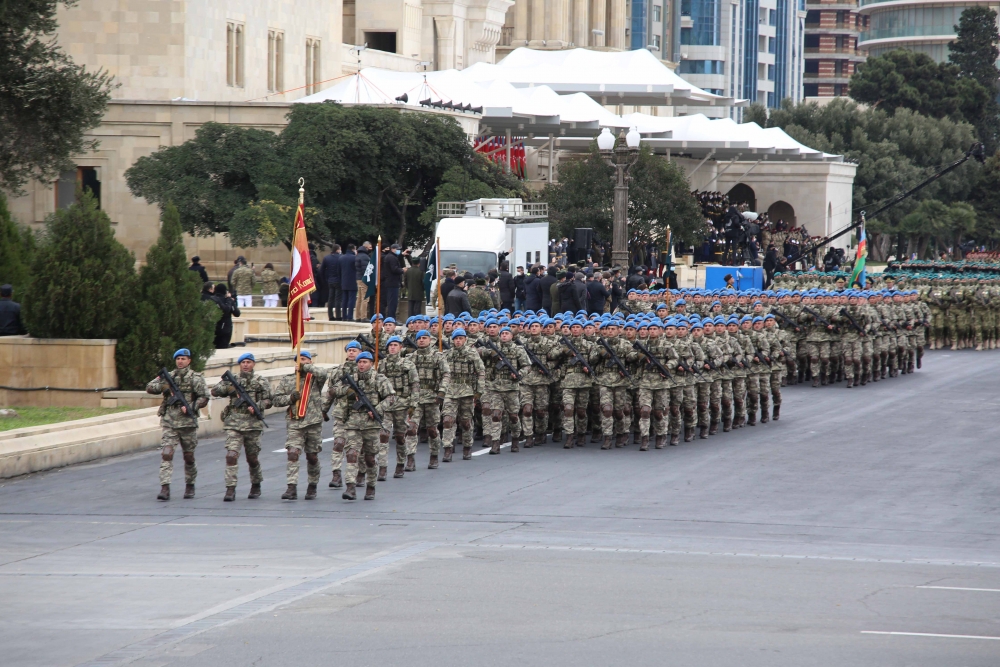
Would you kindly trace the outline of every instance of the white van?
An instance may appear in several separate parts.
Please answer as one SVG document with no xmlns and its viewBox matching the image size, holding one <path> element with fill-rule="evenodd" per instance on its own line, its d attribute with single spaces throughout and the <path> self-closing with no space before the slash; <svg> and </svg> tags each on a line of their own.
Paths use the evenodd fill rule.
<svg viewBox="0 0 1000 667">
<path fill-rule="evenodd" d="M 434 235 L 440 240 L 441 267 L 448 267 L 455 264 L 460 272 L 485 273 L 492 269 L 498 269 L 501 255 L 509 262 L 511 273 L 515 273 L 516 266 L 524 266 L 526 273 L 531 264 L 548 264 L 548 205 L 544 203 L 524 203 L 518 198 L 506 199 L 483 199 L 467 202 L 439 202 L 437 211 L 440 218 Z"/>
</svg>

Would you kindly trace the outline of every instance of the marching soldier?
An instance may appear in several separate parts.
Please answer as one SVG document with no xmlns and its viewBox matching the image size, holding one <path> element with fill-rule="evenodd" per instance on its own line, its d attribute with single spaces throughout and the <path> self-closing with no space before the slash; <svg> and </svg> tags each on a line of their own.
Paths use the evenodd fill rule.
<svg viewBox="0 0 1000 667">
<path fill-rule="evenodd" d="M 450 371 L 450 382 L 446 390 L 443 408 L 443 440 L 446 452 L 453 452 L 457 425 L 461 427 L 462 431 L 463 460 L 470 460 L 473 441 L 473 417 L 475 400 L 485 392 L 485 369 L 481 358 L 468 342 L 468 338 L 464 329 L 459 327 L 454 329 L 451 336 L 452 346 L 445 354 L 445 362 Z"/>
<path fill-rule="evenodd" d="M 425 329 L 416 334 L 418 350 L 410 357 L 417 369 L 420 387 L 414 398 L 412 420 L 416 426 L 426 428 L 430 450 L 429 469 L 437 469 L 441 444 L 441 435 L 439 431 L 441 420 L 441 407 L 450 382 L 450 371 L 444 356 L 431 347 L 432 339 Z M 450 462 L 453 449 L 449 448 L 444 453 L 445 460 Z"/>
<path fill-rule="evenodd" d="M 478 351 L 484 363 L 486 383 L 486 392 L 482 398 L 484 429 L 484 445 L 490 446 L 490 455 L 499 454 L 502 441 L 502 424 L 504 417 L 508 420 L 513 452 L 519 452 L 520 422 L 520 397 L 517 383 L 522 369 L 526 368 L 530 363 L 524 350 L 513 343 L 513 332 L 507 327 L 500 328 L 494 319 L 487 322 L 487 337 L 480 342 Z"/>
<path fill-rule="evenodd" d="M 587 423 L 587 407 L 589 403 L 590 388 L 593 382 L 591 364 L 597 360 L 596 352 L 592 343 L 583 338 L 583 321 L 575 318 L 570 325 L 570 338 L 560 337 L 559 342 L 549 350 L 548 359 L 564 363 L 565 375 L 562 380 L 562 406 L 563 412 L 562 423 L 567 439 L 563 449 L 571 449 L 575 446 L 583 447 Z"/>
<path fill-rule="evenodd" d="M 299 353 L 300 359 L 304 358 L 309 361 L 301 364 L 299 371 L 299 389 L 296 388 L 296 375 L 287 376 L 282 379 L 274 393 L 273 406 L 289 408 L 286 412 L 287 488 L 281 499 L 286 500 L 296 500 L 300 466 L 299 459 L 304 449 L 306 455 L 308 483 L 305 500 L 315 499 L 320 476 L 319 454 L 322 450 L 322 427 L 324 419 L 323 405 L 323 389 L 328 372 L 312 364 L 312 353 L 303 350 Z"/>
<path fill-rule="evenodd" d="M 259 499 L 263 477 L 259 460 L 260 438 L 263 428 L 263 414 L 257 414 L 253 408 L 240 398 L 238 389 L 224 378 L 212 388 L 211 395 L 219 397 L 230 396 L 230 402 L 222 412 L 222 418 L 227 436 L 226 441 L 225 495 L 223 501 L 234 502 L 238 471 L 238 462 L 241 449 L 245 449 L 251 480 L 251 488 L 248 499 Z M 254 372 L 255 356 L 248 352 L 241 355 L 238 360 L 240 371 L 237 381 L 242 389 L 262 411 L 272 407 L 272 391 L 267 379 Z"/>
<path fill-rule="evenodd" d="M 631 374 L 626 363 L 633 351 L 630 344 L 624 339 L 619 337 L 619 327 L 617 321 L 608 319 L 600 326 L 604 344 L 598 343 L 597 352 L 602 361 L 596 369 L 603 440 L 601 450 L 610 450 L 613 444 L 617 447 L 623 447 L 628 436 L 626 421 L 631 425 L 631 404 L 628 390 L 631 382 Z"/>
<path fill-rule="evenodd" d="M 347 442 L 346 435 L 346 424 L 349 408 L 348 402 L 344 399 L 336 396 L 336 388 L 341 384 L 343 375 L 353 373 L 356 368 L 356 359 L 362 350 L 361 344 L 356 341 L 351 341 L 344 347 L 348 359 L 331 373 L 328 379 L 328 385 L 322 408 L 325 421 L 332 407 L 334 411 L 334 421 L 333 430 L 334 442 L 331 455 L 332 478 L 329 484 L 329 488 L 341 488 L 343 484 L 341 469 Z"/>
<path fill-rule="evenodd" d="M 393 478 L 402 478 L 407 467 L 411 466 L 415 471 L 415 456 L 417 444 L 417 425 L 410 419 L 413 398 L 419 391 L 419 379 L 417 369 L 411 358 L 403 357 L 401 353 L 403 345 L 402 340 L 396 335 L 387 340 L 387 356 L 379 362 L 378 371 L 392 383 L 396 398 L 392 407 L 383 417 L 391 424 L 396 445 L 396 466 Z M 384 456 L 380 447 L 379 458 L 379 481 L 384 481 L 387 473 L 387 450 Z"/>
<path fill-rule="evenodd" d="M 542 336 L 543 323 L 536 318 L 529 320 L 528 335 L 523 337 L 521 342 L 531 362 L 522 375 L 521 390 L 521 416 L 522 432 L 525 437 L 525 448 L 531 448 L 537 444 L 542 445 L 546 442 L 548 426 L 548 410 L 550 398 L 550 385 L 554 380 L 553 370 L 547 362 L 547 355 L 552 344 L 551 337 Z"/>
</svg>

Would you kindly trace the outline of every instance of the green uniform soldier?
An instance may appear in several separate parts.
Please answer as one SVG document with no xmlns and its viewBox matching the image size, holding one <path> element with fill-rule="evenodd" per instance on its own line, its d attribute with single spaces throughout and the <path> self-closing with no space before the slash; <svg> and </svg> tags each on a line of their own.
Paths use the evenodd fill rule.
<svg viewBox="0 0 1000 667">
<path fill-rule="evenodd" d="M 485 369 L 481 358 L 468 342 L 468 338 L 464 329 L 460 327 L 454 329 L 451 335 L 452 346 L 445 354 L 445 361 L 450 371 L 450 382 L 445 394 L 443 409 L 443 441 L 446 451 L 453 451 L 457 427 L 461 426 L 462 432 L 463 460 L 470 460 L 473 441 L 473 417 L 476 399 L 485 392 Z"/>
<path fill-rule="evenodd" d="M 393 478 L 402 478 L 407 468 L 415 469 L 415 456 L 417 444 L 417 425 L 410 419 L 414 398 L 419 391 L 419 379 L 416 366 L 411 359 L 402 356 L 402 340 L 397 335 L 388 339 L 386 358 L 380 360 L 378 371 L 392 382 L 396 398 L 392 408 L 385 413 L 384 417 L 387 423 L 391 423 L 396 444 L 396 466 Z M 379 458 L 379 481 L 383 481 L 387 471 L 387 450 L 384 456 L 380 447 Z"/>
<path fill-rule="evenodd" d="M 469 304 L 472 310 L 472 317 L 478 317 L 481 312 L 489 310 L 495 306 L 486 288 L 486 279 L 477 277 L 475 281 L 475 286 L 470 289 L 468 293 Z"/>
<path fill-rule="evenodd" d="M 598 344 L 597 351 L 600 361 L 596 368 L 600 412 L 601 418 L 602 450 L 611 449 L 613 443 L 616 447 L 623 447 L 628 436 L 627 417 L 629 427 L 631 422 L 631 399 L 629 393 L 631 375 L 627 365 L 630 356 L 634 351 L 631 345 L 623 338 L 619 337 L 619 327 L 616 321 L 610 320 L 601 324 L 601 332 L 607 345 Z"/>
<path fill-rule="evenodd" d="M 157 499 L 163 501 L 169 500 L 175 448 L 180 445 L 185 463 L 185 499 L 194 498 L 197 473 L 195 450 L 197 445 L 198 411 L 208 403 L 208 393 L 203 375 L 190 368 L 191 351 L 183 347 L 173 354 L 176 369 L 169 373 L 175 385 L 194 412 L 189 415 L 181 401 L 174 399 L 169 383 L 159 375 L 147 384 L 146 391 L 151 394 L 163 394 L 164 398 L 158 411 L 162 428 L 160 478 L 161 489 Z"/>
<path fill-rule="evenodd" d="M 428 331 L 424 330 L 416 334 L 418 350 L 410 357 L 417 369 L 420 387 L 414 398 L 412 418 L 418 429 L 422 427 L 426 429 L 430 453 L 428 469 L 437 469 L 441 444 L 441 435 L 439 429 L 441 418 L 441 407 L 450 382 L 450 371 L 444 356 L 431 346 L 433 341 Z M 450 462 L 453 449 L 449 449 L 445 454 L 445 458 Z"/>
<path fill-rule="evenodd" d="M 650 438 L 655 437 L 654 445 L 656 449 L 662 449 L 665 445 L 668 429 L 667 413 L 669 409 L 669 398 L 671 389 L 677 384 L 674 380 L 663 375 L 654 363 L 653 358 L 667 369 L 671 361 L 676 362 L 676 354 L 671 343 L 663 334 L 663 328 L 661 320 L 654 320 L 647 326 L 648 336 L 645 341 L 638 341 L 645 351 L 630 345 L 628 356 L 631 361 L 637 361 L 641 363 L 638 384 L 638 420 L 640 451 L 648 451 Z M 654 358 L 647 356 L 646 351 Z"/>
<path fill-rule="evenodd" d="M 334 442 L 331 455 L 332 478 L 329 484 L 329 488 L 340 488 L 344 485 L 341 470 L 347 442 L 346 423 L 350 406 L 347 400 L 336 396 L 336 388 L 342 383 L 342 379 L 345 374 L 352 374 L 356 369 L 356 358 L 362 350 L 361 344 L 355 340 L 348 343 L 345 347 L 347 360 L 330 374 L 322 407 L 325 418 L 333 408 L 333 430 Z"/>
<path fill-rule="evenodd" d="M 233 272 L 230 279 L 240 307 L 252 307 L 252 295 L 253 287 L 257 281 L 256 276 L 253 269 L 247 266 L 246 262 L 244 259 L 237 268 Z"/>
<path fill-rule="evenodd" d="M 529 354 L 530 366 L 522 373 L 521 392 L 521 423 L 526 448 L 544 444 L 547 437 L 550 394 L 550 387 L 555 378 L 553 370 L 547 362 L 547 355 L 552 343 L 551 338 L 542 335 L 543 323 L 536 319 L 531 321 L 528 327 L 528 335 L 523 338 L 521 343 L 526 350 L 525 354 L 531 353 L 538 362 L 532 361 Z"/>
<path fill-rule="evenodd" d="M 590 388 L 593 382 L 590 364 L 599 361 L 593 344 L 583 337 L 583 320 L 575 319 L 570 326 L 570 338 L 560 338 L 560 342 L 552 347 L 547 355 L 550 361 L 562 362 L 565 374 L 561 381 L 562 387 L 562 423 L 566 436 L 565 449 L 572 449 L 575 445 L 583 447 L 587 425 L 587 409 L 589 402 Z M 576 349 L 577 355 L 571 350 L 570 344 Z"/>
<path fill-rule="evenodd" d="M 502 440 L 502 423 L 505 416 L 508 421 L 513 452 L 519 452 L 520 424 L 520 395 L 518 387 L 518 379 L 522 370 L 530 366 L 530 361 L 522 348 L 513 343 L 513 332 L 507 327 L 500 328 L 495 320 L 488 320 L 487 329 L 488 338 L 481 342 L 478 352 L 483 361 L 485 372 L 486 392 L 482 398 L 483 412 L 484 444 L 490 447 L 490 455 L 499 454 Z M 506 364 L 513 367 L 513 372 Z"/>
<path fill-rule="evenodd" d="M 322 428 L 324 419 L 328 419 L 323 410 L 323 390 L 329 372 L 312 364 L 312 353 L 301 350 L 299 358 L 309 360 L 300 366 L 297 389 L 295 374 L 283 378 L 274 392 L 273 405 L 277 407 L 288 407 L 286 414 L 286 450 L 287 454 L 286 473 L 287 488 L 281 499 L 286 500 L 296 500 L 300 468 L 300 456 L 305 452 L 307 463 L 307 483 L 306 500 L 315 499 L 321 472 L 318 456 L 322 450 Z M 304 411 L 300 404 L 304 400 Z"/>
<path fill-rule="evenodd" d="M 238 464 L 240 450 L 245 448 L 251 479 L 251 488 L 248 498 L 255 499 L 260 496 L 263 477 L 259 460 L 260 438 L 263 428 L 263 414 L 259 415 L 248 405 L 242 403 L 235 387 L 224 379 L 211 389 L 212 395 L 217 397 L 230 396 L 230 402 L 222 413 L 226 437 L 225 502 L 234 501 L 237 482 Z M 272 407 L 272 391 L 267 379 L 254 372 L 255 360 L 253 354 L 248 352 L 239 357 L 240 372 L 237 380 L 246 393 L 262 411 Z"/>
</svg>

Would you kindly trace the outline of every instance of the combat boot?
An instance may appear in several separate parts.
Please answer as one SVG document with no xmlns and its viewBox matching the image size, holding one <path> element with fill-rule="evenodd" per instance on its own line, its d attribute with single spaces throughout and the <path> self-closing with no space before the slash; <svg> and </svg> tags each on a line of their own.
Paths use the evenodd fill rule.
<svg viewBox="0 0 1000 667">
<path fill-rule="evenodd" d="M 248 495 L 248 499 L 256 499 L 260 497 L 261 493 L 261 487 L 259 483 L 252 483 L 250 491 Z"/>
<path fill-rule="evenodd" d="M 828 378 L 827 374 L 823 373 L 821 373 L 820 378 L 820 385 L 825 387 L 828 383 Z M 816 386 L 815 382 L 815 378 L 813 386 Z"/>
<path fill-rule="evenodd" d="M 367 486 L 365 495 L 363 500 L 373 500 L 375 497 L 375 486 Z"/>
<path fill-rule="evenodd" d="M 352 501 L 356 499 L 356 485 L 353 483 L 347 482 L 345 490 L 342 494 L 342 499 Z"/>
<path fill-rule="evenodd" d="M 818 377 L 813 377 L 812 382 L 812 387 L 819 387 L 820 385 L 820 381 Z"/>
<path fill-rule="evenodd" d="M 519 437 L 512 436 L 511 441 L 511 452 L 516 453 L 520 451 L 519 442 Z"/>
<path fill-rule="evenodd" d="M 564 449 L 574 449 L 574 435 L 571 433 L 566 436 L 566 441 L 564 444 Z"/>
<path fill-rule="evenodd" d="M 703 425 L 698 428 L 700 429 L 699 434 L 699 439 L 708 439 L 709 430 L 708 426 Z"/>
<path fill-rule="evenodd" d="M 160 492 L 157 497 L 157 500 L 164 501 L 169 501 L 170 497 L 170 485 L 162 485 Z"/>
<path fill-rule="evenodd" d="M 557 443 L 561 442 L 562 438 L 562 432 L 560 431 L 553 431 L 552 437 L 552 441 L 553 443 Z"/>
<path fill-rule="evenodd" d="M 535 437 L 533 444 L 534 446 L 538 447 L 542 446 L 547 443 L 548 433 L 542 433 Z"/>
<path fill-rule="evenodd" d="M 297 500 L 297 484 L 288 484 L 286 491 L 282 494 L 281 499 L 284 500 Z"/>
<path fill-rule="evenodd" d="M 723 419 L 723 432 L 731 432 L 732 428 L 732 418 L 728 416 Z"/>
<path fill-rule="evenodd" d="M 602 442 L 603 438 L 602 434 L 596 430 L 592 432 L 591 443 L 597 443 Z"/>
<path fill-rule="evenodd" d="M 525 449 L 532 448 L 534 447 L 534 435 L 530 435 L 526 437 L 525 443 L 524 445 Z"/>
<path fill-rule="evenodd" d="M 366 473 L 359 472 L 356 477 L 355 484 L 356 487 L 364 486 L 366 478 Z"/>
<path fill-rule="evenodd" d="M 342 488 L 343 484 L 341 472 L 339 469 L 333 471 L 331 480 L 329 484 L 329 488 Z"/>
<path fill-rule="evenodd" d="M 695 430 L 693 426 L 689 426 L 685 424 L 684 429 L 684 442 L 687 443 L 693 441 L 694 435 Z"/>
<path fill-rule="evenodd" d="M 444 453 L 442 458 L 442 462 L 452 462 L 452 458 L 454 449 L 453 447 L 444 447 Z"/>
<path fill-rule="evenodd" d="M 612 448 L 611 437 L 607 435 L 603 437 L 603 441 L 601 446 L 601 450 L 608 450 Z"/>
<path fill-rule="evenodd" d="M 387 466 L 380 466 L 378 472 L 377 477 L 377 481 L 382 481 L 382 482 L 386 481 L 387 477 Z"/>
<path fill-rule="evenodd" d="M 437 469 L 439 465 L 438 456 L 437 454 L 431 454 L 429 461 L 428 469 Z"/>
<path fill-rule="evenodd" d="M 711 423 L 708 430 L 708 435 L 716 435 L 718 432 L 719 421 L 714 419 Z"/>
<path fill-rule="evenodd" d="M 757 422 L 756 421 L 756 409 L 755 411 L 750 412 L 746 421 L 746 425 L 751 426 L 755 426 Z M 741 425 L 743 420 L 741 419 Z"/>
<path fill-rule="evenodd" d="M 397 463 L 394 473 L 394 478 L 404 478 L 404 463 Z"/>
<path fill-rule="evenodd" d="M 226 487 L 226 492 L 223 499 L 226 502 L 233 502 L 235 499 L 235 493 L 236 487 L 234 486 L 232 487 Z"/>
<path fill-rule="evenodd" d="M 641 437 L 639 451 L 648 451 L 649 447 L 649 435 L 642 435 Z"/>
<path fill-rule="evenodd" d="M 679 432 L 677 433 L 672 433 L 670 437 L 669 446 L 679 446 L 680 436 Z"/>
<path fill-rule="evenodd" d="M 195 497 L 195 484 L 186 484 L 185 491 L 183 497 L 185 499 L 191 499 Z"/>
<path fill-rule="evenodd" d="M 491 447 L 489 451 L 489 455 L 496 455 L 500 453 L 501 445 L 501 439 L 491 440 Z"/>
<path fill-rule="evenodd" d="M 408 454 L 407 459 L 406 466 L 404 470 L 407 472 L 415 472 L 416 468 L 415 459 L 415 454 Z"/>
<path fill-rule="evenodd" d="M 846 388 L 852 388 L 854 385 L 854 379 L 853 377 L 847 379 Z"/>
<path fill-rule="evenodd" d="M 309 483 L 307 486 L 307 490 L 304 499 L 307 500 L 312 500 L 316 498 L 317 492 L 317 484 L 313 483 Z"/>
<path fill-rule="evenodd" d="M 463 446 L 463 460 L 471 460 L 472 456 L 471 452 L 472 448 L 471 446 Z"/>
<path fill-rule="evenodd" d="M 779 420 L 780 409 L 780 405 L 774 405 L 773 408 L 772 420 L 777 421 Z"/>
<path fill-rule="evenodd" d="M 765 424 L 770 421 L 769 408 L 766 404 L 762 405 L 761 412 L 760 423 Z"/>
<path fill-rule="evenodd" d="M 615 443 L 615 448 L 622 448 L 626 446 L 628 438 L 628 434 L 620 434 L 616 436 Z"/>
<path fill-rule="evenodd" d="M 663 449 L 666 445 L 667 439 L 667 435 L 656 435 L 655 438 L 654 449 Z"/>
</svg>

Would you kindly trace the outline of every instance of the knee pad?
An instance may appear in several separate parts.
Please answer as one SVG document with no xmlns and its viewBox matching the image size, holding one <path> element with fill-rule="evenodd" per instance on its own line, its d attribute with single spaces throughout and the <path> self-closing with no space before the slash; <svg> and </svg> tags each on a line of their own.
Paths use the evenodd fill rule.
<svg viewBox="0 0 1000 667">
<path fill-rule="evenodd" d="M 405 444 L 405 434 L 399 433 L 398 433 L 394 435 L 395 442 L 399 445 L 401 445 Z"/>
<path fill-rule="evenodd" d="M 418 431 L 418 425 L 415 421 L 410 421 L 407 426 L 406 435 L 413 436 L 417 435 Z"/>
<path fill-rule="evenodd" d="M 161 456 L 162 460 L 167 461 L 172 461 L 174 456 L 174 446 L 164 446 L 161 451 Z"/>
<path fill-rule="evenodd" d="M 585 419 L 587 416 L 587 409 L 583 407 L 577 407 L 576 410 L 576 416 L 581 419 Z"/>
<path fill-rule="evenodd" d="M 346 446 L 346 440 L 343 438 L 336 438 L 334 441 L 333 450 L 339 453 L 343 452 Z"/>
<path fill-rule="evenodd" d="M 651 412 L 651 408 L 648 406 L 642 406 L 640 409 L 640 419 L 649 419 Z"/>
<path fill-rule="evenodd" d="M 319 460 L 318 453 L 307 453 L 306 456 L 307 462 L 311 465 L 316 465 Z"/>
<path fill-rule="evenodd" d="M 533 412 L 533 405 L 529 403 L 530 404 L 525 404 L 522 408 L 522 412 L 524 416 L 532 416 Z"/>
<path fill-rule="evenodd" d="M 443 420 L 443 428 L 448 429 L 454 427 L 455 423 L 455 418 L 449 415 L 446 415 Z"/>
<path fill-rule="evenodd" d="M 625 413 L 620 409 L 616 410 L 613 410 L 613 414 L 612 412 L 614 418 L 619 420 L 623 419 Z"/>
<path fill-rule="evenodd" d="M 436 426 L 428 426 L 427 429 L 427 433 L 429 438 L 437 438 L 439 434 L 438 435 L 438 430 Z"/>
<path fill-rule="evenodd" d="M 465 419 L 460 422 L 461 428 L 462 426 L 463 431 L 470 431 L 472 428 L 472 421 L 468 419 Z"/>
<path fill-rule="evenodd" d="M 665 412 L 661 409 L 657 409 L 653 411 L 653 417 L 654 417 L 656 421 L 662 421 L 665 416 Z"/>
<path fill-rule="evenodd" d="M 809 359 L 810 363 L 815 364 L 819 364 L 821 360 L 820 361 L 820 357 L 814 357 L 810 356 Z"/>
<path fill-rule="evenodd" d="M 517 423 L 518 421 L 519 413 L 515 411 L 516 412 L 508 412 L 508 418 L 511 423 Z"/>
<path fill-rule="evenodd" d="M 194 451 L 188 451 L 183 453 L 183 457 L 186 464 L 194 464 L 195 460 Z"/>
<path fill-rule="evenodd" d="M 605 418 L 609 418 L 613 416 L 613 406 L 605 404 L 601 406 L 601 413 Z"/>
<path fill-rule="evenodd" d="M 300 457 L 300 450 L 292 448 L 287 451 L 287 460 L 294 462 L 298 461 Z"/>
<path fill-rule="evenodd" d="M 366 453 L 364 456 L 364 460 L 367 467 L 370 469 L 374 468 L 376 464 L 376 459 L 375 454 L 371 453 Z"/>
<path fill-rule="evenodd" d="M 565 405 L 564 408 L 563 413 L 565 417 L 572 417 L 574 413 L 574 408 L 570 405 Z"/>
<path fill-rule="evenodd" d="M 632 413 L 632 406 L 628 404 L 626 404 L 623 408 L 621 412 L 623 413 L 624 417 L 630 417 Z"/>
<path fill-rule="evenodd" d="M 347 462 L 352 464 L 357 463 L 358 459 L 358 455 L 357 451 L 351 451 L 347 453 L 346 458 Z"/>
<path fill-rule="evenodd" d="M 389 432 L 385 430 L 380 430 L 379 435 L 379 442 L 384 444 L 389 442 Z"/>
<path fill-rule="evenodd" d="M 230 466 L 237 465 L 239 457 L 238 452 L 228 451 L 226 455 L 226 464 Z"/>
<path fill-rule="evenodd" d="M 491 421 L 496 422 L 501 422 L 503 413 L 501 410 L 492 410 L 490 415 Z"/>
<path fill-rule="evenodd" d="M 253 456 L 247 455 L 247 460 L 249 467 L 253 468 L 259 466 L 259 458 L 255 455 Z"/>
</svg>

